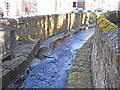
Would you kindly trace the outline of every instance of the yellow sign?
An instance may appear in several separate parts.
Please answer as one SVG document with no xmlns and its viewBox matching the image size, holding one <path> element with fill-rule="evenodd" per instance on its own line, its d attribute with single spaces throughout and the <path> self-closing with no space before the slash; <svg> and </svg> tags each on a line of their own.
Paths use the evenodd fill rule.
<svg viewBox="0 0 120 90">
<path fill-rule="evenodd" d="M 101 31 L 108 30 L 112 30 L 118 27 L 116 26 L 118 25 L 116 25 L 105 18 L 101 17 L 100 16 L 97 20 L 98 29 Z"/>
</svg>

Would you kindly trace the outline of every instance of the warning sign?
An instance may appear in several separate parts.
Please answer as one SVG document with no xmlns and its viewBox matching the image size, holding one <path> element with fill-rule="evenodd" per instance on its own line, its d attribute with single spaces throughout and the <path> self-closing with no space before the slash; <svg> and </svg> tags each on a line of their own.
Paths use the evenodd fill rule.
<svg viewBox="0 0 120 90">
<path fill-rule="evenodd" d="M 105 18 L 101 17 L 100 16 L 97 20 L 98 29 L 101 31 L 109 30 L 113 30 L 113 29 L 117 28 L 117 25 L 116 25 Z"/>
</svg>

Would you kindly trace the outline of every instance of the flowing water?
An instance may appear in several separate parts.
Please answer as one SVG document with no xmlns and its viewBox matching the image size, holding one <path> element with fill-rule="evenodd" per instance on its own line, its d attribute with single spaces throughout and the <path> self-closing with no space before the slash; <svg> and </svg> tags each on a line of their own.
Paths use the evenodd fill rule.
<svg viewBox="0 0 120 90">
<path fill-rule="evenodd" d="M 75 34 L 70 38 L 67 38 L 61 41 L 61 40 L 56 43 L 59 43 L 57 47 L 52 45 L 52 46 L 50 47 L 54 49 L 49 50 L 44 53 L 44 57 L 46 57 L 47 58 L 42 58 L 40 61 L 41 58 L 34 58 L 32 62 L 28 71 L 28 73 L 25 77 L 25 79 L 23 83 L 22 88 L 66 88 L 67 84 L 67 77 L 68 71 L 72 65 L 72 60 L 74 59 L 76 51 L 86 42 L 91 35 L 93 35 L 95 28 L 91 28 L 91 29 L 85 31 L 81 31 Z"/>
</svg>

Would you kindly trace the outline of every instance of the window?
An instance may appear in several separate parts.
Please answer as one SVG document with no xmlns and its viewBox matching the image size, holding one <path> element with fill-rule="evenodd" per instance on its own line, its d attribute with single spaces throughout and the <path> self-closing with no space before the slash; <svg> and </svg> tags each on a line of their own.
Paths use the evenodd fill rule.
<svg viewBox="0 0 120 90">
<path fill-rule="evenodd" d="M 73 7 L 76 7 L 76 2 L 73 2 Z"/>
<path fill-rule="evenodd" d="M 27 6 L 30 13 L 36 13 L 37 11 L 37 1 L 35 0 L 23 0 L 22 3 L 22 11 L 25 12 L 25 7 Z"/>
</svg>

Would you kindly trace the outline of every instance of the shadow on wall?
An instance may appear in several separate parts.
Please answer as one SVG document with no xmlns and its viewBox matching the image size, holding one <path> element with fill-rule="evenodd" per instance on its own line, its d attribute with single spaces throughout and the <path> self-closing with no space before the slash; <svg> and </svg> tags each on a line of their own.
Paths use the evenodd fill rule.
<svg viewBox="0 0 120 90">
<path fill-rule="evenodd" d="M 109 12 L 105 13 L 106 18 L 109 20 L 113 23 L 118 24 L 116 23 L 120 23 L 120 17 L 117 16 L 120 14 L 120 11 L 111 11 L 113 12 Z"/>
</svg>

